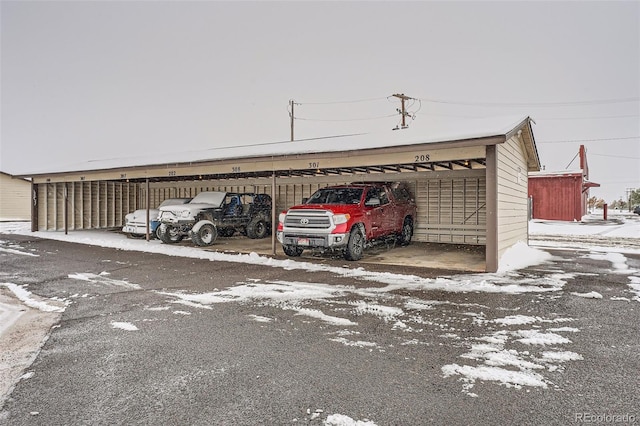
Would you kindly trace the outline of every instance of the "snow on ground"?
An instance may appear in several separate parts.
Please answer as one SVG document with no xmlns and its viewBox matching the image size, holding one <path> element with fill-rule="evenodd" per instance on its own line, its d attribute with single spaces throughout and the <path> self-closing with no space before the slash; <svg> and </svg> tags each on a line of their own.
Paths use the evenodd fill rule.
<svg viewBox="0 0 640 426">
<path fill-rule="evenodd" d="M 472 397 L 479 396 L 471 391 L 477 381 L 494 382 L 511 388 L 536 387 L 545 389 L 554 386 L 544 373 L 564 370 L 568 362 L 579 362 L 584 357 L 567 349 L 571 342 L 570 336 L 581 331 L 577 328 L 560 325 L 575 320 L 571 318 L 545 318 L 515 314 L 488 320 L 484 312 L 490 308 L 481 304 L 428 300 L 398 295 L 397 290 L 435 290 L 458 293 L 473 292 L 513 294 L 536 293 L 542 296 L 561 293 L 567 280 L 574 278 L 574 274 L 554 270 L 540 277 L 518 271 L 523 268 L 548 262 L 553 258 L 543 247 L 562 247 L 563 241 L 581 256 L 609 264 L 611 273 L 629 276 L 628 295 L 612 297 L 613 301 L 640 302 L 640 272 L 630 266 L 624 253 L 640 253 L 640 246 L 633 240 L 640 238 L 640 219 L 632 215 L 617 215 L 613 221 L 605 222 L 592 215 L 582 222 L 530 221 L 531 245 L 520 242 L 504 254 L 499 272 L 424 278 L 412 275 L 368 271 L 363 267 L 351 268 L 331 266 L 289 259 L 282 260 L 256 254 L 234 254 L 213 252 L 195 247 L 167 245 L 160 242 L 128 239 L 120 233 L 96 230 L 74 231 L 65 236 L 62 232 L 31 232 L 29 223 L 0 223 L 0 233 L 10 233 L 114 248 L 209 260 L 242 263 L 309 272 L 322 271 L 384 285 L 371 287 L 330 285 L 320 282 L 280 281 L 249 277 L 233 286 L 209 292 L 156 291 L 166 297 L 167 306 L 148 308 L 147 311 L 171 309 L 175 314 L 190 315 L 189 309 L 210 309 L 216 303 L 239 303 L 273 307 L 341 328 L 337 331 L 327 333 L 327 339 L 357 350 L 384 351 L 388 349 L 376 342 L 359 339 L 358 322 L 344 316 L 373 318 L 403 336 L 400 345 L 434 344 L 420 339 L 425 328 L 439 330 L 442 341 L 453 342 L 467 349 L 457 360 L 441 367 L 443 377 L 456 377 L 462 384 L 462 391 Z M 132 289 L 142 288 L 139 284 L 109 278 L 107 273 L 72 272 L 68 276 L 72 279 L 84 281 L 92 285 L 116 286 Z M 27 288 L 4 283 L 24 304 L 47 310 L 47 302 L 32 303 Z M 339 414 L 327 416 L 326 425 L 375 425 L 368 420 L 355 420 Z M 460 337 L 469 322 L 489 327 L 490 333 L 467 339 Z M 31 256 L 37 255 L 18 245 L 4 242 L 0 236 L 0 252 Z M 596 304 L 603 295 L 593 292 L 570 292 L 571 296 L 593 299 Z M 135 324 L 112 322 L 110 326 L 127 331 L 139 330 Z M 260 315 L 248 315 L 252 321 L 268 323 L 275 319 Z M 429 316 L 436 307 L 444 317 Z M 607 240 L 616 240 L 616 245 L 607 244 Z M 180 305 L 183 310 L 173 310 L 174 305 Z M 551 237 L 563 236 L 563 240 Z"/>
</svg>

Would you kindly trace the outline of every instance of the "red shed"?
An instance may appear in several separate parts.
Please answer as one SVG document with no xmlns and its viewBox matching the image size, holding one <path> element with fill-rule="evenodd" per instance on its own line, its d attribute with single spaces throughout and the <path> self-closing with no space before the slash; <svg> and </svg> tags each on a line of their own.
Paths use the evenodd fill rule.
<svg viewBox="0 0 640 426">
<path fill-rule="evenodd" d="M 587 201 L 589 197 L 589 188 L 601 186 L 596 183 L 589 182 L 585 147 L 581 145 L 579 150 L 580 164 L 580 170 L 553 172 L 545 171 L 528 173 L 528 193 L 531 200 L 532 218 L 537 219 L 572 221 L 580 221 L 587 212 Z"/>
</svg>

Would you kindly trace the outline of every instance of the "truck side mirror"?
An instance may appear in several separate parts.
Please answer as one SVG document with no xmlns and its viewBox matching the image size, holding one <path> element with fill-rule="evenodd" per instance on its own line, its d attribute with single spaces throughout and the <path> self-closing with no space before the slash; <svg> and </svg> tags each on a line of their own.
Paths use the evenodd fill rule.
<svg viewBox="0 0 640 426">
<path fill-rule="evenodd" d="M 302 204 L 306 204 L 308 200 L 308 197 L 303 197 L 302 200 Z"/>
</svg>

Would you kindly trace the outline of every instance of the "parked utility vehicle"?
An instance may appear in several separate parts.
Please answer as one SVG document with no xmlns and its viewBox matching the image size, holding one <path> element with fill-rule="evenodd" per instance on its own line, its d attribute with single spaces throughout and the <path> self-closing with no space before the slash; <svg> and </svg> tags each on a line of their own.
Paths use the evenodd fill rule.
<svg viewBox="0 0 640 426">
<path fill-rule="evenodd" d="M 188 203 L 184 205 L 161 207 L 159 217 L 161 224 L 158 231 L 159 238 L 165 243 L 176 243 L 188 236 L 197 246 L 208 246 L 213 244 L 218 236 L 230 237 L 237 231 L 253 239 L 262 238 L 268 235 L 271 228 L 271 197 L 265 194 L 221 192 L 201 192 Z"/>
<path fill-rule="evenodd" d="M 358 260 L 362 258 L 364 249 L 376 242 L 393 238 L 405 245 L 410 243 L 413 233 L 416 214 L 416 204 L 406 185 L 400 182 L 371 182 L 327 187 L 320 189 L 300 205 L 295 206 L 280 214 L 277 232 L 277 237 L 287 255 L 293 257 L 299 256 L 307 249 L 341 251 L 347 260 Z"/>
<path fill-rule="evenodd" d="M 125 224 L 121 230 L 132 238 L 143 238 L 146 236 L 147 228 L 147 209 L 139 209 L 125 215 Z M 160 223 L 158 219 L 159 209 L 161 207 L 172 205 L 184 204 L 189 202 L 192 198 L 171 198 L 163 201 L 158 208 L 153 209 L 149 209 L 149 231 L 151 237 L 158 237 L 156 232 Z"/>
</svg>

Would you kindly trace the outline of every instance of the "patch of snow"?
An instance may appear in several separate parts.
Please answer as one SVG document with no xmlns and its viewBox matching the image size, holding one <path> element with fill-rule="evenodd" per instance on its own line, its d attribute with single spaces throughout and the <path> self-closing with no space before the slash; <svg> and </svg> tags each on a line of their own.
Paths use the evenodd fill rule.
<svg viewBox="0 0 640 426">
<path fill-rule="evenodd" d="M 493 322 L 503 325 L 522 325 L 531 324 L 541 320 L 539 317 L 535 317 L 520 315 L 513 315 L 502 318 L 494 319 Z"/>
<path fill-rule="evenodd" d="M 138 290 L 142 288 L 138 284 L 130 283 L 126 281 L 113 279 L 107 277 L 108 273 L 102 272 L 101 274 L 85 273 L 77 273 L 68 275 L 69 278 L 99 284 L 103 284 L 112 286 L 128 288 Z"/>
<path fill-rule="evenodd" d="M 365 347 L 375 347 L 379 346 L 374 342 L 360 341 L 351 341 L 345 338 L 339 337 L 337 338 L 332 338 L 328 340 L 341 343 L 346 346 Z"/>
<path fill-rule="evenodd" d="M 274 321 L 274 319 L 258 315 L 252 314 L 251 314 L 247 316 L 258 322 L 262 322 L 266 323 Z"/>
<path fill-rule="evenodd" d="M 117 322 L 113 321 L 112 320 L 111 325 L 113 328 L 120 329 L 128 331 L 137 331 L 138 329 L 136 326 L 131 323 L 127 322 Z"/>
<path fill-rule="evenodd" d="M 507 387 L 514 387 L 519 389 L 523 386 L 527 386 L 547 388 L 547 384 L 541 374 L 531 371 L 518 371 L 497 367 L 484 365 L 476 366 L 450 364 L 442 367 L 442 371 L 445 377 L 456 375 L 462 376 L 461 380 L 474 384 L 476 380 L 495 381 Z"/>
<path fill-rule="evenodd" d="M 560 344 L 571 343 L 570 340 L 558 334 L 549 332 L 546 333 L 535 329 L 529 330 L 518 330 L 515 334 L 522 337 L 516 340 L 522 343 L 529 345 L 556 345 Z"/>
<path fill-rule="evenodd" d="M 626 274 L 639 272 L 636 270 L 630 269 L 627 263 L 627 258 L 624 254 L 615 252 L 597 253 L 592 252 L 585 256 L 586 257 L 596 260 L 604 260 L 610 262 L 612 265 L 612 273 Z"/>
<path fill-rule="evenodd" d="M 593 292 L 584 293 L 572 292 L 569 294 L 576 296 L 585 298 L 596 299 L 602 299 L 603 297 L 601 294 L 595 291 L 591 291 Z"/>
<path fill-rule="evenodd" d="M 5 252 L 7 253 L 21 255 L 35 257 L 39 257 L 39 255 L 32 253 L 27 252 L 20 250 L 10 248 L 0 247 L 0 252 Z"/>
<path fill-rule="evenodd" d="M 631 292 L 637 295 L 633 297 L 633 300 L 638 301 L 640 302 L 640 277 L 636 276 L 630 276 L 629 279 L 632 282 L 628 285 L 631 290 Z"/>
<path fill-rule="evenodd" d="M 348 416 L 340 414 L 332 414 L 327 417 L 323 424 L 325 426 L 377 426 L 373 421 L 367 420 L 355 420 Z"/>
<path fill-rule="evenodd" d="M 32 293 L 25 289 L 24 286 L 20 286 L 12 283 L 0 283 L 0 286 L 3 286 L 7 288 L 20 300 L 27 306 L 45 312 L 64 312 L 67 304 L 66 302 L 64 306 L 51 305 L 46 302 L 38 300 L 32 296 Z"/>
<path fill-rule="evenodd" d="M 547 361 L 562 362 L 579 360 L 583 360 L 582 356 L 574 352 L 568 351 L 544 351 L 542 355 L 543 360 Z"/>
<path fill-rule="evenodd" d="M 32 371 L 26 373 L 21 376 L 20 375 L 20 380 L 27 379 L 33 378 L 32 377 L 36 374 Z"/>
<path fill-rule="evenodd" d="M 320 311 L 315 309 L 303 308 L 297 310 L 297 315 L 303 315 L 318 319 L 331 324 L 342 326 L 350 326 L 357 325 L 357 323 L 345 318 L 341 318 L 333 316 L 327 315 Z"/>
<path fill-rule="evenodd" d="M 505 251 L 499 261 L 499 265 L 498 273 L 503 273 L 516 270 L 543 263 L 551 260 L 552 255 L 547 252 L 531 247 L 523 241 L 519 241 Z"/>
</svg>

